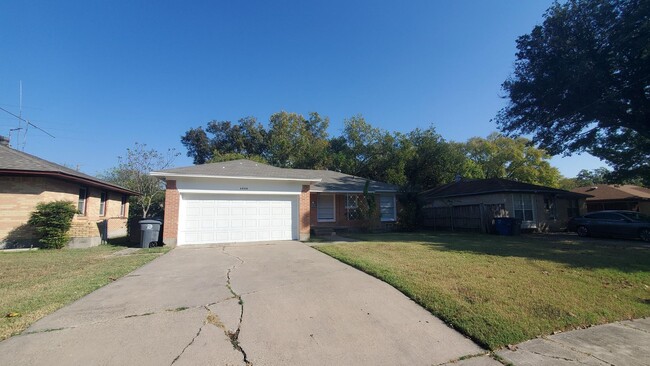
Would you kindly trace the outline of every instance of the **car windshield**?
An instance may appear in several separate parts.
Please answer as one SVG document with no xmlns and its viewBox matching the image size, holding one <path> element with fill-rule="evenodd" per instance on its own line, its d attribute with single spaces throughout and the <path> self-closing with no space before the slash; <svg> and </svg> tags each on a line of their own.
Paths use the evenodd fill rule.
<svg viewBox="0 0 650 366">
<path fill-rule="evenodd" d="M 650 222 L 650 216 L 641 213 L 635 212 L 626 212 L 621 214 L 628 218 L 638 221 L 643 221 Z"/>
</svg>

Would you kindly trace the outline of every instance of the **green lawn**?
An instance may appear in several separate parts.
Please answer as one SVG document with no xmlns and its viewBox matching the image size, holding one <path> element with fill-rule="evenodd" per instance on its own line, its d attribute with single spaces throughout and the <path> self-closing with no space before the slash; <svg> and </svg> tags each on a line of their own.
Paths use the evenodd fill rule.
<svg viewBox="0 0 650 366">
<path fill-rule="evenodd" d="M 103 245 L 87 249 L 42 250 L 25 252 L 0 252 L 0 341 L 24 330 L 35 321 L 52 312 L 128 273 L 168 251 L 168 248 L 155 248 L 138 251 L 133 254 L 121 256 L 112 256 L 114 252 L 126 248 L 121 246 Z M 18 316 L 10 317 L 9 313 L 17 313 Z"/>
<path fill-rule="evenodd" d="M 391 233 L 383 234 L 354 235 L 362 242 L 316 246 L 319 250 L 379 278 L 392 285 L 433 313 L 483 346 L 493 349 L 557 331 L 626 319 L 650 316 L 650 249 L 642 247 L 643 243 L 633 241 L 612 243 L 606 240 L 554 239 L 532 236 L 508 237 L 474 234 L 432 233 Z"/>
</svg>

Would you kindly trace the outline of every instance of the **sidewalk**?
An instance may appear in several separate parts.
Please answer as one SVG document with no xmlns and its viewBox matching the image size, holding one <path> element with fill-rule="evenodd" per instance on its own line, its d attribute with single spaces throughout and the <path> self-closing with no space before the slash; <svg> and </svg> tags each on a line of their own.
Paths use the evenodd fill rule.
<svg viewBox="0 0 650 366">
<path fill-rule="evenodd" d="M 640 365 L 650 365 L 650 318 L 617 322 L 553 335 L 524 342 L 511 349 L 503 349 L 496 352 L 503 360 L 518 366 L 534 365 L 539 366 L 587 364 L 585 365 Z"/>
</svg>

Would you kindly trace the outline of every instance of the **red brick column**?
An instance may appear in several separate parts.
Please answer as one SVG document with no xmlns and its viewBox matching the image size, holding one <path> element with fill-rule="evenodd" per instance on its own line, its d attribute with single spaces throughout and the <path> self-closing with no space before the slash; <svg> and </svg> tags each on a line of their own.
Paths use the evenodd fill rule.
<svg viewBox="0 0 650 366">
<path fill-rule="evenodd" d="M 168 245 L 177 245 L 178 230 L 179 208 L 180 195 L 177 189 L 175 180 L 167 180 L 166 185 L 165 200 L 164 213 L 163 242 Z"/>
<path fill-rule="evenodd" d="M 300 223 L 299 238 L 302 241 L 309 240 L 310 236 L 310 185 L 303 185 L 302 188 L 299 201 L 299 219 Z"/>
</svg>

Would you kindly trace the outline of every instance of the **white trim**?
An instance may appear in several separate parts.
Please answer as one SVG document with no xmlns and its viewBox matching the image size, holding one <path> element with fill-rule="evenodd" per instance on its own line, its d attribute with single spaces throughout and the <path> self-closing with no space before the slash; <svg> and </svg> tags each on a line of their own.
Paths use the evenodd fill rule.
<svg viewBox="0 0 650 366">
<path fill-rule="evenodd" d="M 532 220 L 526 220 L 522 219 L 521 224 L 521 228 L 526 229 L 537 228 L 537 221 L 536 205 L 537 195 L 534 193 L 513 193 L 511 198 L 512 202 L 512 217 L 516 218 L 515 196 L 517 195 L 526 196 L 530 197 L 531 205 L 532 216 Z M 525 219 L 525 213 L 524 216 Z"/>
<path fill-rule="evenodd" d="M 331 193 L 324 193 L 322 194 L 318 194 L 316 200 L 316 206 L 317 204 L 316 210 L 317 222 L 336 222 L 336 194 Z M 321 196 L 330 196 L 332 197 L 333 205 L 333 219 L 321 220 L 318 216 L 318 211 L 320 207 L 320 205 L 318 201 Z"/>
<path fill-rule="evenodd" d="M 397 204 L 396 200 L 396 196 L 394 194 L 389 197 L 392 197 L 393 203 L 393 214 L 392 218 L 386 219 L 381 218 L 381 197 L 383 197 L 381 194 L 379 198 L 380 217 L 380 221 L 383 222 L 393 222 L 397 221 L 397 215 L 396 204 Z"/>
<path fill-rule="evenodd" d="M 89 191 L 87 186 L 80 186 L 79 188 L 77 204 L 77 214 L 81 216 L 86 216 L 87 207 L 89 195 Z M 82 210 L 79 210 L 79 207 L 80 195 L 82 189 L 84 192 L 83 198 L 81 200 L 83 201 Z"/>
<path fill-rule="evenodd" d="M 231 194 L 254 195 L 299 195 L 303 192 L 276 191 L 258 191 L 236 190 L 215 190 L 193 189 L 178 189 L 179 193 L 205 194 Z"/>
<path fill-rule="evenodd" d="M 106 191 L 100 191 L 100 196 L 99 215 L 101 217 L 106 216 L 108 198 L 108 192 Z M 104 199 L 102 201 L 102 195 Z"/>
<path fill-rule="evenodd" d="M 363 194 L 364 192 L 365 191 L 360 191 L 340 190 L 328 190 L 310 189 L 310 192 L 315 193 L 330 193 L 335 194 L 333 193 L 342 194 Z M 399 191 L 370 191 L 367 193 L 375 193 L 379 194 L 384 193 L 395 193 L 395 194 Z"/>
<path fill-rule="evenodd" d="M 149 174 L 152 176 L 170 178 L 200 178 L 223 179 L 231 179 L 254 180 L 264 180 L 287 181 L 293 181 L 304 182 L 317 183 L 323 180 L 319 178 L 285 178 L 263 177 L 236 176 L 223 176 L 213 175 L 191 174 L 187 174 L 156 172 L 150 172 Z"/>
</svg>

